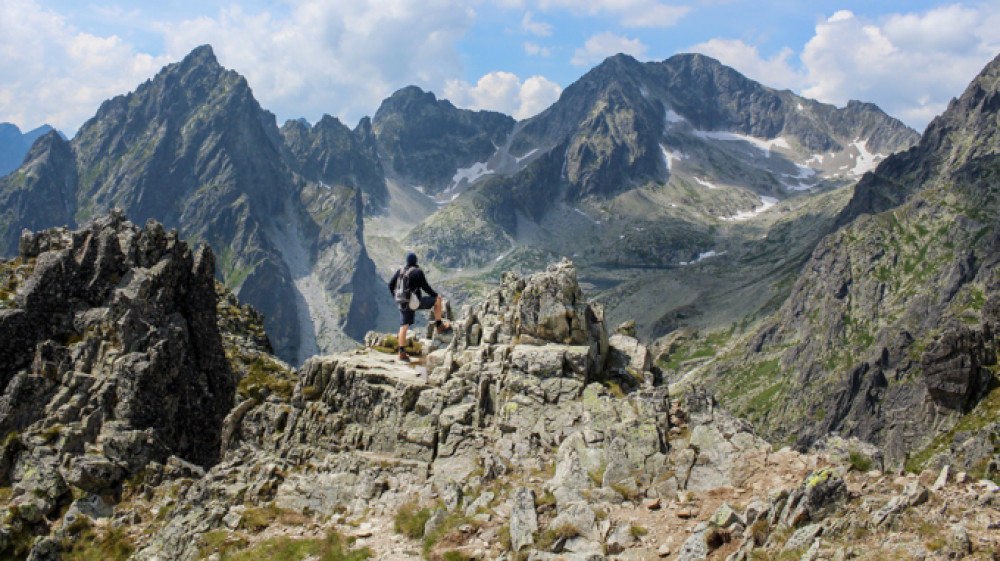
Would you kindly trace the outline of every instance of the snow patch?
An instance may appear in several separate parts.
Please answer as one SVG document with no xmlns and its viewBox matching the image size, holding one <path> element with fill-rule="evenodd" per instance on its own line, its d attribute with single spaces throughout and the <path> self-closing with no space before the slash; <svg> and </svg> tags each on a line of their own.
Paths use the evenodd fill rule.
<svg viewBox="0 0 1000 561">
<path fill-rule="evenodd" d="M 578 208 L 574 208 L 575 211 L 585 217 L 589 220 L 594 221 L 592 222 L 596 225 L 600 225 L 602 223 L 598 220 L 594 220 L 589 217 L 585 212 Z"/>
<path fill-rule="evenodd" d="M 809 190 L 816 186 L 816 184 L 805 183 L 800 181 L 796 183 L 782 183 L 786 188 L 792 191 L 804 191 Z"/>
<path fill-rule="evenodd" d="M 797 105 L 796 107 L 798 111 L 803 111 L 804 109 L 804 105 L 803 107 L 802 103 L 797 103 Z"/>
<path fill-rule="evenodd" d="M 452 183 L 446 191 L 450 191 L 458 187 L 464 181 L 470 184 L 487 175 L 495 173 L 487 168 L 487 162 L 478 162 L 466 168 L 462 168 L 458 169 L 452 179 Z"/>
<path fill-rule="evenodd" d="M 666 166 L 668 171 L 672 171 L 673 169 L 674 162 L 679 161 L 684 159 L 688 159 L 688 155 L 680 152 L 676 152 L 669 150 L 664 146 L 660 145 Z"/>
<path fill-rule="evenodd" d="M 789 182 L 783 182 L 784 186 L 793 191 L 803 191 L 811 189 L 815 186 L 815 182 L 811 183 L 807 183 L 803 181 L 812 178 L 817 175 L 817 170 L 800 164 L 795 164 L 798 169 L 798 173 L 793 176 L 789 174 L 784 174 L 784 176 L 797 181 L 793 183 Z"/>
<path fill-rule="evenodd" d="M 719 187 L 714 184 L 708 181 L 698 177 L 694 175 L 693 179 L 698 183 L 703 186 L 709 189 L 716 189 Z"/>
<path fill-rule="evenodd" d="M 779 137 L 772 139 L 763 139 L 746 135 L 725 131 L 694 131 L 695 135 L 702 138 L 727 141 L 741 141 L 749 143 L 764 152 L 769 157 L 772 149 L 777 148 L 790 149 L 791 147 L 787 140 L 783 137 Z"/>
<path fill-rule="evenodd" d="M 679 262 L 679 265 L 684 266 L 695 264 L 709 258 L 725 255 L 727 252 L 717 252 L 713 250 L 708 251 L 700 253 L 696 260 L 689 261 L 685 261 Z"/>
<path fill-rule="evenodd" d="M 859 152 L 854 168 L 849 173 L 859 176 L 867 172 L 874 170 L 877 166 L 885 157 L 884 155 L 870 152 L 867 146 L 867 141 L 863 141 L 859 138 L 853 141 L 851 145 Z"/>
<path fill-rule="evenodd" d="M 667 123 L 672 124 L 682 123 L 686 121 L 686 119 L 671 109 L 666 110 L 666 119 Z"/>
<path fill-rule="evenodd" d="M 760 197 L 762 205 L 750 211 L 743 211 L 739 212 L 735 215 L 728 217 L 722 217 L 722 220 L 729 221 L 743 221 L 754 217 L 764 212 L 778 203 L 778 199 L 772 197 L 762 196 Z"/>
<path fill-rule="evenodd" d="M 814 163 L 820 165 L 822 165 L 824 159 L 824 155 L 820 154 L 813 154 L 809 159 L 804 162 L 806 164 L 810 164 Z"/>
<path fill-rule="evenodd" d="M 541 149 L 535 148 L 530 151 L 524 155 L 520 157 L 515 157 L 516 164 L 520 166 L 521 162 L 531 157 L 535 154 Z"/>
</svg>

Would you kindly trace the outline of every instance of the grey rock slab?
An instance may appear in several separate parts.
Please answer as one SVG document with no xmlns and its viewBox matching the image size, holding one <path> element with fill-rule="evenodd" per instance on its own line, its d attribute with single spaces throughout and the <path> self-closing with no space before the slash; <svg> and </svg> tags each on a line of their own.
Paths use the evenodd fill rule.
<svg viewBox="0 0 1000 561">
<path fill-rule="evenodd" d="M 706 559 L 710 551 L 706 541 L 707 530 L 703 530 L 691 534 L 683 543 L 677 555 L 677 561 L 700 561 Z"/>
<path fill-rule="evenodd" d="M 574 528 L 577 534 L 591 541 L 595 541 L 600 540 L 601 536 L 597 524 L 596 515 L 594 511 L 589 505 L 582 503 L 572 503 L 559 511 L 558 515 L 550 522 L 548 528 L 557 530 L 568 526 Z"/>
<path fill-rule="evenodd" d="M 632 534 L 632 524 L 619 524 L 611 533 L 605 543 L 608 554 L 617 554 L 621 553 L 633 545 L 637 541 Z"/>
<path fill-rule="evenodd" d="M 511 509 L 509 522 L 511 546 L 514 551 L 519 551 L 523 548 L 534 543 L 533 534 L 538 531 L 538 524 L 534 501 L 535 497 L 534 491 L 525 487 L 520 487 L 513 492 L 509 502 Z"/>
<path fill-rule="evenodd" d="M 813 544 L 814 540 L 822 534 L 824 529 L 823 524 L 810 524 L 795 531 L 788 539 L 781 550 L 786 551 L 804 549 Z"/>
</svg>

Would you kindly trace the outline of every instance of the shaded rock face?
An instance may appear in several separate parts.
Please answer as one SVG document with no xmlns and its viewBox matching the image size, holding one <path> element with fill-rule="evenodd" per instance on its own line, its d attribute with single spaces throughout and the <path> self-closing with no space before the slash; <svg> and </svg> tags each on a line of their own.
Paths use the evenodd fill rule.
<svg viewBox="0 0 1000 561">
<path fill-rule="evenodd" d="M 216 323 L 213 254 L 206 245 L 194 252 L 172 232 L 152 220 L 142 230 L 128 222 L 121 213 L 112 213 L 75 232 L 60 228 L 22 236 L 18 258 L 0 264 L 4 276 L 18 270 L 14 299 L 0 302 L 0 384 L 0 433 L 5 439 L 0 468 L 0 478 L 13 488 L 14 503 L 29 504 L 48 519 L 76 493 L 108 494 L 119 491 L 122 481 L 139 473 L 152 461 L 164 462 L 171 455 L 208 467 L 218 461 L 221 424 L 234 399 L 235 381 L 225 355 Z"/>
<path fill-rule="evenodd" d="M 303 175 L 328 185 L 342 184 L 354 187 L 364 194 L 365 213 L 376 213 L 384 210 L 389 201 L 382 167 L 377 155 L 366 146 L 365 134 L 355 134 L 337 119 L 328 115 L 324 116 L 312 129 L 300 121 L 288 121 L 281 129 L 285 147 L 289 153 L 288 158 Z"/>
<path fill-rule="evenodd" d="M 9 175 L 0 179 L 0 255 L 12 255 L 16 253 L 22 228 L 36 230 L 60 224 L 75 225 L 74 215 L 76 210 L 76 203 L 74 193 L 77 175 L 70 145 L 54 130 L 39 139 L 28 152 L 21 167 Z"/>
<path fill-rule="evenodd" d="M 433 93 L 425 92 L 414 86 L 399 90 L 383 102 L 371 120 L 370 125 L 378 144 L 378 148 L 395 172 L 422 186 L 428 194 L 436 194 L 448 186 L 457 170 L 488 159 L 515 126 L 514 118 L 496 112 L 460 110 L 446 100 L 437 100 Z"/>
<path fill-rule="evenodd" d="M 9 123 L 0 123 L 0 177 L 4 176 L 13 171 L 21 164 L 33 143 L 40 137 L 54 130 L 51 126 L 45 125 L 23 133 L 16 125 Z"/>
</svg>

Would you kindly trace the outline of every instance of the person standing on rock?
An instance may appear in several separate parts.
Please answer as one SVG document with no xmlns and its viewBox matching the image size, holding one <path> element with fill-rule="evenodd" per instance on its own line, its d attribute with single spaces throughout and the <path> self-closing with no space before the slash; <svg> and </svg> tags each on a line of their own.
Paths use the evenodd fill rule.
<svg viewBox="0 0 1000 561">
<path fill-rule="evenodd" d="M 405 352 L 408 328 L 415 322 L 415 310 L 433 309 L 437 332 L 442 333 L 451 329 L 450 325 L 442 322 L 442 297 L 430 287 L 423 272 L 417 265 L 417 256 L 411 252 L 406 255 L 406 265 L 395 273 L 388 283 L 389 292 L 393 294 L 399 306 L 400 314 L 400 326 L 397 339 L 399 360 L 409 362 L 410 356 Z M 413 294 L 417 297 L 410 301 Z"/>
</svg>

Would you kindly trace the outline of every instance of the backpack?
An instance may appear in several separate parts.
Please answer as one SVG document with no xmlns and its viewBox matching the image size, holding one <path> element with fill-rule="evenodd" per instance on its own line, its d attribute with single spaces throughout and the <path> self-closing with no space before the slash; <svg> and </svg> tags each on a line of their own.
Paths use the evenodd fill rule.
<svg viewBox="0 0 1000 561">
<path fill-rule="evenodd" d="M 397 278 L 397 282 L 395 287 L 394 296 L 395 301 L 400 305 L 407 305 L 412 309 L 419 307 L 419 300 L 413 291 L 410 286 L 410 273 L 415 267 L 400 269 Z M 416 306 L 414 306 L 414 299 L 416 302 Z"/>
</svg>

